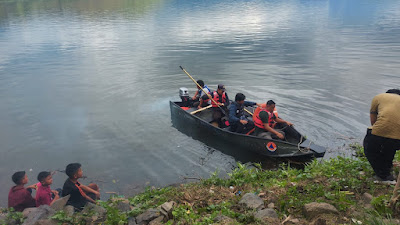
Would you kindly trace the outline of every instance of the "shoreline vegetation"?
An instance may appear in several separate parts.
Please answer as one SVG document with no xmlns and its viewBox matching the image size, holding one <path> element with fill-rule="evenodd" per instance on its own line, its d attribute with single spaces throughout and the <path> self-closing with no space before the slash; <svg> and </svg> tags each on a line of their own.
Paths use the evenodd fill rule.
<svg viewBox="0 0 400 225">
<path fill-rule="evenodd" d="M 216 171 L 207 179 L 201 179 L 197 182 L 178 185 L 174 187 L 154 188 L 149 187 L 142 193 L 132 197 L 114 196 L 106 201 L 99 201 L 97 205 L 89 205 L 81 212 L 75 212 L 65 205 L 65 199 L 60 199 L 58 204 L 54 207 L 43 207 L 21 213 L 4 208 L 0 217 L 0 224 L 108 224 L 112 225 L 135 224 L 248 224 L 312 224 L 316 225 L 325 224 L 400 224 L 400 213 L 397 192 L 397 187 L 384 184 L 374 183 L 372 169 L 364 155 L 362 147 L 357 144 L 353 144 L 348 149 L 354 152 L 352 157 L 346 158 L 339 156 L 335 158 L 324 160 L 313 160 L 300 169 L 294 168 L 289 164 L 282 164 L 277 170 L 263 170 L 259 164 L 250 167 L 239 163 L 235 169 L 222 179 Z M 400 154 L 396 154 L 394 163 L 400 162 Z M 396 174 L 399 168 L 394 167 Z"/>
</svg>

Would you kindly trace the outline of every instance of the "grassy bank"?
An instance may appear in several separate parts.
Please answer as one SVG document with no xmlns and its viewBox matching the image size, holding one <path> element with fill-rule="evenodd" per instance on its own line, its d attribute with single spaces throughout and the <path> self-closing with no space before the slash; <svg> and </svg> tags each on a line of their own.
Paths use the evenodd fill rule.
<svg viewBox="0 0 400 225">
<path fill-rule="evenodd" d="M 394 186 L 375 184 L 372 179 L 373 172 L 362 152 L 362 148 L 358 146 L 351 146 L 356 156 L 349 158 L 339 157 L 319 162 L 315 160 L 308 164 L 302 169 L 296 169 L 287 164 L 283 164 L 278 170 L 262 170 L 259 164 L 250 168 L 240 164 L 231 172 L 227 178 L 220 178 L 217 172 L 207 179 L 201 180 L 197 183 L 183 184 L 178 187 L 167 187 L 159 189 L 149 188 L 144 192 L 128 199 L 130 204 L 133 208 L 127 212 L 118 211 L 118 201 L 105 201 L 98 203 L 108 210 L 105 224 L 127 224 L 129 218 L 137 216 L 150 208 L 156 208 L 165 202 L 173 201 L 177 203 L 172 212 L 173 218 L 164 223 L 169 224 L 213 224 L 217 216 L 224 215 L 232 219 L 235 224 L 273 224 L 277 221 L 281 222 L 289 216 L 298 219 L 298 224 L 309 224 L 302 211 L 304 205 L 313 202 L 325 202 L 334 206 L 339 211 L 339 215 L 327 219 L 328 224 L 393 224 L 389 219 L 397 217 L 387 205 L 392 195 Z M 262 221 L 254 217 L 254 210 L 246 209 L 237 204 L 245 193 L 254 193 L 264 200 L 265 204 L 274 209 L 278 213 L 279 219 L 274 222 Z M 59 212 L 53 217 L 59 221 L 74 224 L 79 223 L 80 217 L 75 214 L 74 218 L 67 217 L 63 212 Z M 373 196 L 372 201 L 367 203 L 363 203 L 363 193 L 368 193 Z M 400 160 L 400 156 L 396 154 L 396 161 Z"/>
</svg>

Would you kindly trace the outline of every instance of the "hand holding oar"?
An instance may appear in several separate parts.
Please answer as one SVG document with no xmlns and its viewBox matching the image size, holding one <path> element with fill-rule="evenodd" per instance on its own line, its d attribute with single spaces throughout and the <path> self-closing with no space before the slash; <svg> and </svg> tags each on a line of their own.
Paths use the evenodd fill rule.
<svg viewBox="0 0 400 225">
<path fill-rule="evenodd" d="M 185 73 L 197 86 L 199 88 L 207 95 L 209 99 L 215 103 L 222 112 L 223 113 L 226 115 L 227 115 L 226 113 L 219 105 L 211 96 L 210 94 L 203 89 L 203 87 L 201 87 L 185 69 L 181 66 L 180 67 Z"/>
</svg>

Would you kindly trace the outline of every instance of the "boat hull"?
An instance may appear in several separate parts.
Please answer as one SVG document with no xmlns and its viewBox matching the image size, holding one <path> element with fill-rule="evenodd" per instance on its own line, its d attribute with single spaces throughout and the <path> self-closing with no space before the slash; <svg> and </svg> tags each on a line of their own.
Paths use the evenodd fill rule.
<svg viewBox="0 0 400 225">
<path fill-rule="evenodd" d="M 232 151 L 239 151 L 258 154 L 258 155 L 270 157 L 289 158 L 296 158 L 300 159 L 317 157 L 321 157 L 325 154 L 325 149 L 319 146 L 317 146 L 311 143 L 306 147 L 301 147 L 301 144 L 295 144 L 283 141 L 262 138 L 250 135 L 236 133 L 213 126 L 207 121 L 195 115 L 193 115 L 180 107 L 179 102 L 170 102 L 171 118 L 173 126 L 183 133 L 196 139 L 199 140 L 209 146 L 218 149 L 232 149 Z M 316 152 L 310 149 L 311 145 L 319 148 L 319 152 Z M 298 132 L 293 129 L 293 132 Z M 304 142 L 305 138 L 301 141 Z"/>
</svg>

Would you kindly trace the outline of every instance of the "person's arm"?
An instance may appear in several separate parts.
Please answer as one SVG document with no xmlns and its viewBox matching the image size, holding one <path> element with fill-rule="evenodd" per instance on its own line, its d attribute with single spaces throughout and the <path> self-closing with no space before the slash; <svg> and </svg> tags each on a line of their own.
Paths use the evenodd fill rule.
<svg viewBox="0 0 400 225">
<path fill-rule="evenodd" d="M 370 111 L 370 119 L 371 125 L 375 125 L 373 124 L 377 121 L 378 111 L 379 103 L 378 98 L 379 94 L 378 96 L 375 96 L 372 101 Z"/>
<path fill-rule="evenodd" d="M 227 93 L 225 93 L 226 98 L 226 102 L 224 104 L 225 107 L 228 107 L 230 105 L 230 101 Z"/>
<path fill-rule="evenodd" d="M 81 187 L 83 191 L 92 193 L 96 195 L 100 195 L 100 193 L 98 191 L 94 190 L 91 188 L 87 186 L 81 184 L 80 187 Z"/>
<path fill-rule="evenodd" d="M 285 123 L 289 126 L 292 126 L 293 124 L 293 123 L 286 121 L 278 117 L 279 118 L 277 118 L 274 120 L 278 123 Z"/>
<path fill-rule="evenodd" d="M 33 189 L 37 190 L 37 184 L 33 184 L 33 185 L 28 186 L 25 188 L 29 189 Z"/>
<path fill-rule="evenodd" d="M 95 204 L 96 204 L 96 201 L 91 198 L 91 197 L 87 195 L 83 196 L 89 201 Z"/>
<path fill-rule="evenodd" d="M 257 103 L 255 102 L 248 101 L 244 101 L 244 106 L 250 106 L 257 105 Z"/>
<path fill-rule="evenodd" d="M 192 98 L 192 100 L 195 100 L 196 99 L 198 94 L 199 94 L 199 90 L 198 89 Z"/>
<path fill-rule="evenodd" d="M 377 114 L 371 112 L 370 115 L 370 119 L 371 125 L 374 125 L 377 120 Z"/>
<path fill-rule="evenodd" d="M 277 138 L 284 139 L 284 136 L 280 133 L 278 132 L 274 129 L 270 127 L 268 123 L 263 123 L 264 125 L 265 130 L 266 130 L 271 133 L 275 134 L 275 135 L 279 137 Z"/>
<path fill-rule="evenodd" d="M 53 200 L 51 201 L 49 205 L 51 206 L 54 202 L 58 200 L 60 197 L 58 193 L 58 191 L 54 190 L 52 190 L 52 192 L 55 196 Z"/>
</svg>

